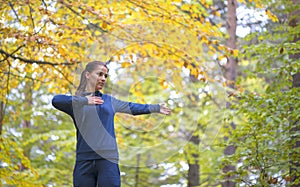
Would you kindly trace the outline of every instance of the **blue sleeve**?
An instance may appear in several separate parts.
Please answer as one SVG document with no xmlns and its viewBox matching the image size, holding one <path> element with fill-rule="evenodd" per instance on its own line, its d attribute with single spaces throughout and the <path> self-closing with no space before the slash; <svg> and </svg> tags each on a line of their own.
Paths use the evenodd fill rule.
<svg viewBox="0 0 300 187">
<path fill-rule="evenodd" d="M 52 100 L 52 104 L 55 108 L 68 114 L 72 116 L 73 114 L 73 107 L 81 107 L 84 105 L 88 104 L 88 99 L 85 97 L 78 96 L 60 95 L 55 95 Z"/>
<path fill-rule="evenodd" d="M 137 115 L 153 113 L 161 111 L 160 110 L 160 106 L 157 104 L 143 104 L 128 102 L 122 101 L 112 97 L 112 105 L 116 114 L 117 112 L 124 113 L 125 113 L 133 115 Z"/>
</svg>

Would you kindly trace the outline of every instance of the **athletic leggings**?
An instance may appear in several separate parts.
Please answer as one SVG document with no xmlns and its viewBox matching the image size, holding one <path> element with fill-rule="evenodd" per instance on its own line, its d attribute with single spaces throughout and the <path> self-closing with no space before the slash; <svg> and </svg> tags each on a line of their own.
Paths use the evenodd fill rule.
<svg viewBox="0 0 300 187">
<path fill-rule="evenodd" d="M 74 187 L 97 187 L 97 183 L 99 187 L 119 187 L 121 186 L 120 177 L 120 172 L 118 164 L 104 159 L 99 159 L 95 160 L 77 161 L 76 162 L 73 174 L 73 181 Z"/>
</svg>

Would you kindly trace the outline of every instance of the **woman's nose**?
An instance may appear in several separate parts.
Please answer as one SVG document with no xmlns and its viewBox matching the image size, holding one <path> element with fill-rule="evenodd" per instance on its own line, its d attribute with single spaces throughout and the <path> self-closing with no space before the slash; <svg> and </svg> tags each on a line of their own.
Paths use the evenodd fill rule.
<svg viewBox="0 0 300 187">
<path fill-rule="evenodd" d="M 98 78 L 101 80 L 106 80 L 106 79 L 105 75 L 100 75 Z"/>
</svg>

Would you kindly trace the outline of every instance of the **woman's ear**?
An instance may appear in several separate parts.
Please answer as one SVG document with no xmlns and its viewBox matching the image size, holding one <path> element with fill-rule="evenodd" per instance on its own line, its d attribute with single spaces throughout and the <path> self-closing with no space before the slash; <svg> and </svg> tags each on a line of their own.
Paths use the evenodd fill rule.
<svg viewBox="0 0 300 187">
<path fill-rule="evenodd" d="M 87 71 L 86 70 L 85 75 L 86 79 L 89 79 L 90 75 L 91 74 Z"/>
</svg>

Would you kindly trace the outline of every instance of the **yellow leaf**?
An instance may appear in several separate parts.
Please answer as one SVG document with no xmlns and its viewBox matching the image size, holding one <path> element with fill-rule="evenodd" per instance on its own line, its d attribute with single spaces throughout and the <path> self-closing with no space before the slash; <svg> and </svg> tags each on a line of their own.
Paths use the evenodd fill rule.
<svg viewBox="0 0 300 187">
<path fill-rule="evenodd" d="M 176 66 L 181 67 L 185 64 L 183 63 L 185 62 L 176 60 L 174 62 Z"/>
<path fill-rule="evenodd" d="M 190 7 L 189 5 L 185 4 L 181 6 L 181 10 L 185 11 L 189 11 Z"/>
<path fill-rule="evenodd" d="M 167 82 L 164 81 L 166 80 L 159 80 L 159 83 L 163 89 L 169 88 L 167 87 L 169 86 Z"/>
<path fill-rule="evenodd" d="M 198 7 L 196 5 L 192 5 L 191 8 L 194 13 L 195 13 L 199 12 Z"/>
<path fill-rule="evenodd" d="M 205 43 L 208 43 L 208 40 L 206 36 L 204 34 L 201 38 L 201 41 Z"/>
<path fill-rule="evenodd" d="M 256 3 L 256 7 L 262 9 L 263 7 L 263 5 L 259 3 Z"/>
<path fill-rule="evenodd" d="M 58 36 L 60 37 L 64 34 L 62 32 L 58 32 Z"/>
<path fill-rule="evenodd" d="M 120 14 L 116 16 L 118 19 L 125 19 L 126 18 L 126 14 Z"/>
<path fill-rule="evenodd" d="M 218 45 L 217 49 L 218 47 L 218 51 L 219 49 L 221 51 L 225 49 L 226 47 L 222 45 Z"/>
<path fill-rule="evenodd" d="M 121 57 L 120 59 L 120 54 L 118 54 L 112 58 L 116 61 L 120 61 Z"/>
<path fill-rule="evenodd" d="M 122 65 L 122 68 L 126 68 L 131 66 L 133 64 L 130 62 L 124 62 L 120 65 Z"/>
<path fill-rule="evenodd" d="M 104 30 L 107 29 L 107 23 L 104 21 L 101 26 Z"/>
<path fill-rule="evenodd" d="M 238 55 L 238 51 L 239 53 L 238 49 L 234 49 L 233 52 L 234 57 L 237 57 Z"/>
<path fill-rule="evenodd" d="M 130 54 L 129 57 L 129 58 L 132 62 L 133 58 L 133 54 Z"/>
<path fill-rule="evenodd" d="M 196 78 L 198 76 L 197 69 L 196 68 L 192 68 L 191 71 L 191 75 L 195 76 Z"/>
<path fill-rule="evenodd" d="M 61 56 L 65 56 L 66 54 L 65 50 L 62 48 L 58 48 L 58 51 Z"/>
<path fill-rule="evenodd" d="M 273 13 L 266 9 L 265 12 L 268 17 L 274 22 L 278 22 L 279 21 L 276 15 L 273 14 Z"/>
<path fill-rule="evenodd" d="M 262 8 L 263 7 L 263 3 L 262 5 L 261 0 L 254 0 L 255 4 L 257 8 Z"/>
</svg>

